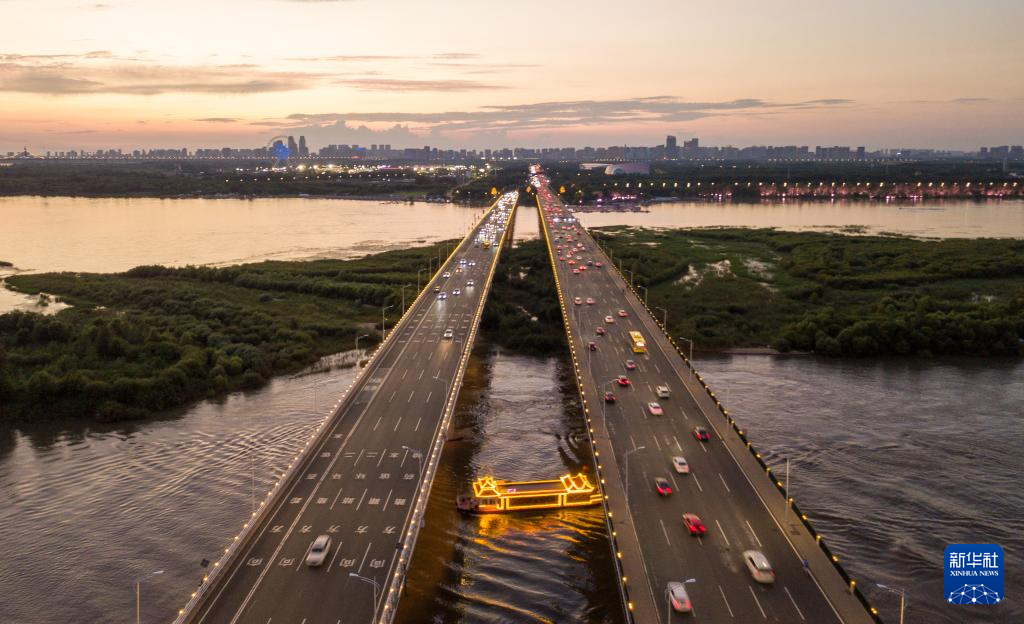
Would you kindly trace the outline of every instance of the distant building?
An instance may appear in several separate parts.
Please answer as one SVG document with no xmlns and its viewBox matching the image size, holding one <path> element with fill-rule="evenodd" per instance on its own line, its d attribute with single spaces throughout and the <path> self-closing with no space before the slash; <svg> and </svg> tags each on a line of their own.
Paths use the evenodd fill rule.
<svg viewBox="0 0 1024 624">
<path fill-rule="evenodd" d="M 605 172 L 606 175 L 622 175 L 631 174 L 650 175 L 650 163 L 621 163 L 606 165 Z"/>
<path fill-rule="evenodd" d="M 308 158 L 310 154 L 307 145 L 305 136 L 300 136 L 298 144 L 298 155 L 303 158 Z"/>
<path fill-rule="evenodd" d="M 290 157 L 298 157 L 299 154 L 298 147 L 293 136 L 288 136 L 288 142 L 287 146 Z"/>
</svg>

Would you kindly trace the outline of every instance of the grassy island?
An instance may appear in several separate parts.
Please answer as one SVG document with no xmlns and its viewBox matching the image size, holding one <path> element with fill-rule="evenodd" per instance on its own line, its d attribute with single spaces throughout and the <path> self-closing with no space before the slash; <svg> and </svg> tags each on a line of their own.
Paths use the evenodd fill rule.
<svg viewBox="0 0 1024 624">
<path fill-rule="evenodd" d="M 267 262 L 221 268 L 141 266 L 120 274 L 57 273 L 18 275 L 7 280 L 20 291 L 31 294 L 51 293 L 73 306 L 53 316 L 19 312 L 0 315 L 0 420 L 76 417 L 115 420 L 143 417 L 151 412 L 239 389 L 257 387 L 274 375 L 296 371 L 325 355 L 353 348 L 356 334 L 371 334 L 360 343 L 366 347 L 378 340 L 381 305 L 394 305 L 388 323 L 396 321 L 402 284 L 416 284 L 417 274 L 438 251 L 437 245 L 382 253 L 351 261 Z M 410 301 L 414 289 L 405 289 Z"/>
<path fill-rule="evenodd" d="M 971 239 L 923 240 L 894 236 L 859 236 L 812 232 L 798 233 L 761 229 L 646 230 L 630 228 L 603 228 L 594 231 L 601 243 L 624 268 L 634 272 L 636 283 L 649 287 L 649 305 L 667 309 L 671 333 L 695 339 L 698 349 L 771 346 L 781 351 L 808 351 L 835 356 L 965 354 L 984 355 L 1022 355 L 1024 346 L 1024 241 L 1011 239 Z"/>
</svg>

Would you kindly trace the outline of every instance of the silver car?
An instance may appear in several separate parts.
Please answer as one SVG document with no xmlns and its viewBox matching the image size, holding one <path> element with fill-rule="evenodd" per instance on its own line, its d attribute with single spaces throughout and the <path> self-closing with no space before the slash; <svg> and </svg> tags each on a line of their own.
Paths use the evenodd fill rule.
<svg viewBox="0 0 1024 624">
<path fill-rule="evenodd" d="M 315 538 L 306 557 L 306 564 L 311 567 L 317 567 L 323 564 L 326 559 L 331 547 L 331 540 L 328 535 L 322 534 Z"/>
<path fill-rule="evenodd" d="M 685 584 L 680 582 L 668 582 L 666 590 L 672 607 L 676 612 L 687 613 L 692 612 L 692 604 L 685 588 Z"/>
</svg>

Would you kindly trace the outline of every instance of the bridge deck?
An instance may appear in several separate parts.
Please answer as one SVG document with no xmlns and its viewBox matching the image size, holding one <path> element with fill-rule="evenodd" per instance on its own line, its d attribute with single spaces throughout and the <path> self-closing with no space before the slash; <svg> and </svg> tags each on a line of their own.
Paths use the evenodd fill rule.
<svg viewBox="0 0 1024 624">
<path fill-rule="evenodd" d="M 448 259 L 387 338 L 332 415 L 325 422 L 271 496 L 251 529 L 244 533 L 180 617 L 179 622 L 210 623 L 336 624 L 342 621 L 390 621 L 396 607 L 444 439 L 501 245 L 475 245 L 477 234 L 490 224 L 499 243 L 514 213 L 515 193 L 501 198 Z M 333 543 L 322 566 L 313 569 L 304 563 L 314 537 L 326 533 Z M 444 301 L 432 292 L 435 285 L 449 294 Z M 444 339 L 445 330 L 452 329 L 454 338 Z M 467 279 L 475 279 L 475 287 L 466 287 Z M 456 287 L 463 291 L 458 297 L 450 294 Z"/>
<path fill-rule="evenodd" d="M 548 217 L 571 218 L 540 174 L 538 199 L 545 233 L 553 259 L 575 361 L 605 486 L 615 539 L 634 620 L 641 623 L 673 620 L 666 597 L 666 583 L 694 579 L 686 588 L 701 622 L 808 622 L 813 624 L 871 622 L 871 616 L 853 596 L 826 556 L 791 512 L 786 521 L 784 500 L 698 383 L 695 375 L 583 227 L 549 222 Z M 754 582 L 742 558 L 745 550 L 763 551 L 777 575 L 773 586 Z M 556 246 L 580 243 L 586 248 L 570 255 L 604 263 L 574 275 L 565 253 L 561 262 Z M 681 521 L 683 513 L 696 513 L 708 529 L 704 537 L 691 537 Z M 634 353 L 628 331 L 643 333 L 648 352 Z M 674 456 L 685 456 L 693 473 L 677 475 L 671 463 Z M 669 480 L 674 493 L 660 497 L 653 484 L 658 476 Z M 711 442 L 697 442 L 692 432 L 695 426 L 708 428 Z M 658 398 L 655 388 L 668 384 L 672 393 L 669 399 Z M 649 402 L 658 402 L 665 413 L 656 417 L 648 409 Z M 618 396 L 615 403 L 605 404 L 602 394 L 610 390 Z M 621 388 L 614 380 L 625 373 L 632 385 Z M 596 299 L 595 305 L 574 304 L 575 297 Z M 625 369 L 627 358 L 637 362 L 636 370 Z M 809 559 L 811 574 L 804 572 L 801 559 Z M 596 335 L 596 327 L 605 326 L 606 335 Z M 592 340 L 597 351 L 588 350 Z"/>
</svg>

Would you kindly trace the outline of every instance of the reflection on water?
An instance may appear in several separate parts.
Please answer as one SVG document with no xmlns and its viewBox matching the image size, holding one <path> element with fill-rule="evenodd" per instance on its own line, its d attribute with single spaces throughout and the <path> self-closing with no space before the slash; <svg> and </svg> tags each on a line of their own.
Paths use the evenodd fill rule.
<svg viewBox="0 0 1024 624">
<path fill-rule="evenodd" d="M 648 212 L 579 213 L 579 219 L 587 227 L 618 225 L 671 228 L 723 226 L 740 227 L 770 227 L 791 231 L 814 230 L 832 230 L 861 225 L 866 233 L 890 232 L 919 237 L 951 238 L 1004 237 L 1024 238 L 1024 201 L 1016 200 L 980 202 L 950 200 L 917 204 L 850 201 L 822 202 L 771 202 L 757 203 L 672 202 L 651 204 Z"/>
<path fill-rule="evenodd" d="M 421 532 L 398 619 L 401 623 L 440 622 L 620 622 L 620 607 L 604 521 L 599 507 L 593 508 L 471 516 L 455 511 L 455 495 L 475 478 L 487 474 L 510 479 L 534 479 L 556 477 L 567 472 L 592 470 L 592 461 L 582 426 L 582 417 L 572 403 L 572 384 L 559 360 L 491 353 L 473 358 L 456 415 L 455 430 L 443 456 L 426 515 L 426 527 Z"/>
<path fill-rule="evenodd" d="M 1024 448 L 1024 363 L 1012 360 L 834 360 L 805 357 L 731 356 L 700 361 L 696 364 L 761 450 L 769 456 L 768 462 L 782 470 L 787 456 L 791 461 L 791 486 L 797 500 L 844 560 L 848 570 L 890 623 L 897 621 L 898 599 L 874 587 L 877 583 L 906 588 L 909 596 L 907 621 L 934 624 L 969 622 L 1024 622 L 1024 611 L 1019 600 L 1009 600 L 999 605 L 949 608 L 943 600 L 943 552 L 952 543 L 998 543 L 1004 548 L 1007 592 L 1024 587 L 1024 491 L 1021 487 L 1020 449 Z"/>
</svg>

